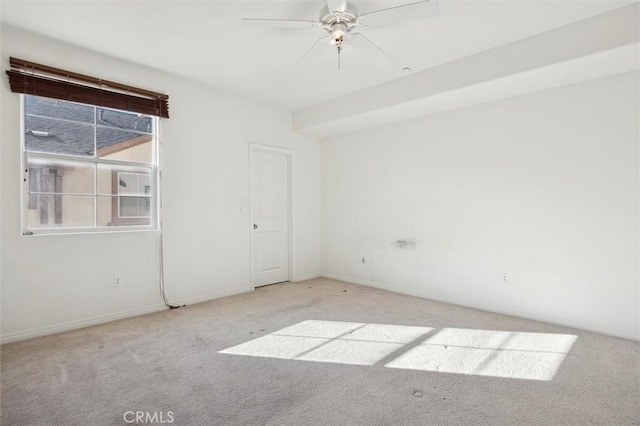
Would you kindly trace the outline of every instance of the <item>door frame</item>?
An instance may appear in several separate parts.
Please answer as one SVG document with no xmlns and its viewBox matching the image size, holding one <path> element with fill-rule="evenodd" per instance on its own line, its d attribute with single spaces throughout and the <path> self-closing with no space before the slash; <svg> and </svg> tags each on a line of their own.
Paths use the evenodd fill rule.
<svg viewBox="0 0 640 426">
<path fill-rule="evenodd" d="M 256 244 L 252 227 L 253 225 L 252 186 L 254 174 L 253 167 L 254 156 L 257 151 L 278 154 L 285 156 L 287 160 L 287 185 L 288 201 L 287 205 L 288 215 L 288 222 L 287 226 L 288 230 L 288 281 L 293 282 L 295 277 L 294 272 L 294 266 L 296 259 L 296 251 L 294 233 L 294 224 L 295 220 L 293 207 L 294 203 L 294 183 L 293 172 L 295 164 L 295 149 L 280 147 L 258 143 L 249 142 L 249 197 L 249 216 L 247 225 L 250 232 L 250 291 L 255 291 L 254 262 L 254 246 Z"/>
</svg>

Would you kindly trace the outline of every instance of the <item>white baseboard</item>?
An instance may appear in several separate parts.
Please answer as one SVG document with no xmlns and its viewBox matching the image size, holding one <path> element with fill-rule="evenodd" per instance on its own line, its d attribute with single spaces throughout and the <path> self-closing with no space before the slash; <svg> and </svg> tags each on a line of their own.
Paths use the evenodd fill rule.
<svg viewBox="0 0 640 426">
<path fill-rule="evenodd" d="M 18 332 L 10 333 L 0 336 L 0 344 L 2 344 L 69 331 L 119 320 L 147 314 L 157 312 L 168 309 L 164 304 L 160 304 L 152 306 L 126 311 L 57 324 L 56 325 L 32 329 Z M 248 292 L 250 289 L 237 289 L 200 296 L 171 300 L 169 302 L 174 305 L 189 305 Z"/>
<path fill-rule="evenodd" d="M 329 273 L 322 273 L 322 277 L 376 288 L 402 294 L 419 297 L 439 302 L 451 304 L 496 313 L 557 325 L 585 330 L 602 334 L 638 341 L 640 341 L 640 336 L 628 331 L 606 329 L 575 323 L 571 323 L 567 322 L 563 323 L 527 313 L 484 304 L 469 300 L 454 300 L 427 292 L 388 285 L 370 280 Z"/>
<path fill-rule="evenodd" d="M 321 277 L 322 276 L 320 272 L 315 272 L 317 273 L 310 273 L 298 275 L 295 275 L 294 278 L 293 282 L 299 282 Z"/>
<path fill-rule="evenodd" d="M 551 321 L 545 318 L 520 312 L 482 304 L 466 300 L 454 300 L 425 292 L 387 285 L 374 281 L 330 273 L 303 274 L 296 277 L 296 282 L 321 277 L 333 279 L 399 293 L 462 306 L 554 324 L 582 329 L 603 334 L 634 340 L 640 340 L 639 336 L 625 331 L 604 329 L 572 323 L 562 323 Z M 0 344 L 8 343 L 63 332 L 160 311 L 167 309 L 164 303 L 152 306 L 79 320 L 62 323 L 51 326 L 10 333 L 0 336 Z M 189 305 L 248 292 L 250 289 L 235 289 L 206 295 L 170 300 L 174 305 Z"/>
<path fill-rule="evenodd" d="M 36 328 L 24 331 L 5 334 L 0 337 L 0 344 L 3 344 L 17 341 L 54 334 L 109 322 L 136 316 L 157 312 L 168 308 L 164 304 L 160 304 L 143 308 L 126 311 L 79 320 L 62 323 L 51 326 Z"/>
<path fill-rule="evenodd" d="M 246 288 L 229 290 L 210 294 L 179 299 L 170 299 L 169 302 L 173 305 L 190 305 L 204 302 L 212 300 L 236 295 L 249 292 L 252 290 L 248 287 Z"/>
</svg>

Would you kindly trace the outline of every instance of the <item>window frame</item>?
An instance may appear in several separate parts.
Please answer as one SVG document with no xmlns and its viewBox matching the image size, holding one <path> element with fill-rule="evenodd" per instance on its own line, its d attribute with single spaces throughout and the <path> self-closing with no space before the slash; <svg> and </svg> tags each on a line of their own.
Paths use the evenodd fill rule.
<svg viewBox="0 0 640 426">
<path fill-rule="evenodd" d="M 151 163 L 101 158 L 95 151 L 93 156 L 78 156 L 66 154 L 27 151 L 25 121 L 25 96 L 34 96 L 20 93 L 20 162 L 22 166 L 21 175 L 21 228 L 23 236 L 83 234 L 117 233 L 124 232 L 158 231 L 160 227 L 159 217 L 160 213 L 160 172 L 159 168 L 160 160 L 160 143 L 158 135 L 160 131 L 160 119 L 156 116 L 148 116 L 153 120 L 151 136 Z M 94 166 L 93 194 L 59 193 L 59 195 L 82 196 L 90 196 L 93 200 L 93 223 L 91 227 L 69 227 L 55 226 L 39 228 L 35 227 L 29 228 L 29 208 L 30 202 L 29 173 L 28 158 L 67 162 L 83 163 Z M 116 173 L 131 168 L 140 168 L 149 169 L 151 186 L 150 197 L 150 209 L 149 224 L 132 224 L 128 222 L 113 223 L 111 222 L 107 225 L 98 225 L 98 199 L 106 195 L 99 195 L 97 178 L 99 165 L 110 165 Z M 119 194 L 111 194 L 112 200 L 119 204 Z M 81 103 L 79 104 L 100 108 L 94 105 Z M 94 128 L 101 126 L 94 122 Z"/>
</svg>

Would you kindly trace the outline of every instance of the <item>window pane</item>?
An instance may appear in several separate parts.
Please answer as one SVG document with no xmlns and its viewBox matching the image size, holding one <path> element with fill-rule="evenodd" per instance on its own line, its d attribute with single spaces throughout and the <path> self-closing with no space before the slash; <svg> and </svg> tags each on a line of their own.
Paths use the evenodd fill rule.
<svg viewBox="0 0 640 426">
<path fill-rule="evenodd" d="M 36 158 L 28 158 L 27 162 L 28 172 L 28 191 L 30 195 L 30 205 L 33 193 L 52 193 L 83 194 L 94 195 L 95 165 L 91 163 L 64 161 Z"/>
<path fill-rule="evenodd" d="M 98 210 L 97 215 L 98 221 L 97 226 L 132 226 L 151 225 L 151 197 L 115 196 L 99 196 L 97 206 Z"/>
<path fill-rule="evenodd" d="M 153 186 L 151 168 L 98 164 L 98 191 L 99 195 L 98 202 L 98 226 L 117 226 L 150 225 L 153 212 L 152 202 Z"/>
<path fill-rule="evenodd" d="M 119 201 L 118 218 L 133 218 L 150 217 L 150 198 L 146 197 L 128 197 L 120 196 Z"/>
<path fill-rule="evenodd" d="M 25 114 L 67 120 L 92 124 L 94 123 L 94 116 L 95 106 L 81 104 L 48 98 L 29 95 L 25 95 Z"/>
<path fill-rule="evenodd" d="M 144 162 L 148 163 L 152 162 L 152 136 L 145 134 L 135 132 L 103 127 L 97 127 L 97 156 L 103 158 L 117 160 Z"/>
<path fill-rule="evenodd" d="M 28 95 L 24 95 L 24 147 L 26 162 L 25 198 L 24 202 L 27 231 L 62 228 L 83 228 L 92 229 L 118 226 L 148 226 L 157 224 L 154 218 L 156 213 L 154 157 L 155 149 L 155 118 L 141 114 Z M 144 166 L 125 164 L 140 163 Z"/>
<path fill-rule="evenodd" d="M 28 209 L 28 226 L 30 229 L 53 228 L 84 228 L 93 226 L 94 208 L 94 196 L 44 195 L 35 195 L 36 209 Z"/>
<path fill-rule="evenodd" d="M 151 169 L 142 167 L 132 167 L 117 165 L 98 164 L 98 195 L 147 196 L 153 195 L 153 185 L 151 175 Z"/>
<path fill-rule="evenodd" d="M 153 121 L 151 117 L 132 112 L 103 108 L 97 108 L 96 113 L 97 124 L 104 126 L 130 130 L 137 132 L 152 133 L 153 129 Z"/>
<path fill-rule="evenodd" d="M 90 124 L 47 118 L 26 115 L 25 118 L 25 146 L 27 151 L 83 156 L 92 156 L 94 149 L 94 126 Z"/>
</svg>

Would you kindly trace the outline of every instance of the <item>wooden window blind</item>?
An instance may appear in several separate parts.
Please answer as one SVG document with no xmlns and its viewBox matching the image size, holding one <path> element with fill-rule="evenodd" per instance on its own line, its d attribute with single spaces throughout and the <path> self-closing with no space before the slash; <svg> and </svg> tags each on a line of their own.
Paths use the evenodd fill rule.
<svg viewBox="0 0 640 426">
<path fill-rule="evenodd" d="M 20 93 L 57 99 L 135 112 L 169 119 L 168 95 L 163 94 L 118 83 L 68 71 L 28 61 L 11 57 L 10 62 L 11 69 L 6 71 L 12 92 Z"/>
</svg>

